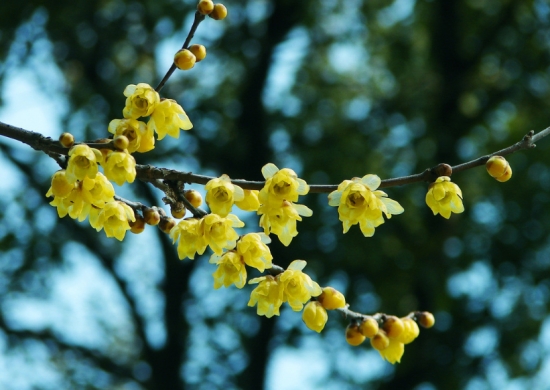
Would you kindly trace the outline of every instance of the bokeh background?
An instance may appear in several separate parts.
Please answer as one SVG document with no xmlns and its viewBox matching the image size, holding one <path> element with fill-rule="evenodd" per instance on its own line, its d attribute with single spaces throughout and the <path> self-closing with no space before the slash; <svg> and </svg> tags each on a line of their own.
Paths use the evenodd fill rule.
<svg viewBox="0 0 550 390">
<path fill-rule="evenodd" d="M 180 262 L 168 237 L 153 227 L 121 243 L 71 219 L 59 219 L 45 196 L 57 164 L 45 155 L 10 140 L 0 138 L 0 388 L 8 390 L 37 389 L 418 389 L 550 389 L 550 239 L 550 177 L 549 162 L 550 140 L 542 140 L 536 149 L 510 155 L 514 176 L 508 183 L 497 183 L 481 167 L 452 176 L 463 190 L 466 211 L 447 220 L 434 216 L 424 203 L 427 183 L 388 189 L 390 197 L 399 201 L 406 211 L 378 228 L 373 238 L 364 238 L 356 226 L 344 235 L 335 209 L 328 206 L 326 195 L 311 194 L 302 199 L 315 213 L 298 225 L 299 234 L 287 249 L 276 240 L 271 246 L 277 264 L 285 267 L 294 259 L 308 260 L 307 272 L 322 285 L 332 285 L 344 292 L 353 309 L 365 313 L 385 312 L 402 316 L 415 309 L 433 311 L 437 324 L 407 347 L 401 365 L 386 364 L 370 346 L 349 347 L 344 338 L 345 320 L 333 312 L 321 336 L 309 331 L 287 306 L 277 318 L 265 319 L 246 306 L 251 288 L 214 290 L 208 255 Z M 550 126 L 550 6 L 546 0 L 321 0 L 228 0 L 229 17 L 221 22 L 206 18 L 193 41 L 207 46 L 208 57 L 189 72 L 176 72 L 160 95 L 180 101 L 195 125 L 192 131 L 158 143 L 154 151 L 137 157 L 138 162 L 217 176 L 227 172 L 232 178 L 262 179 L 259 169 L 268 162 L 295 170 L 310 183 L 332 183 L 373 172 L 384 178 L 416 173 L 442 162 L 454 165 L 508 146 L 532 129 L 538 131 Z M 158 83 L 191 26 L 196 0 L 23 0 L 0 2 L 0 121 L 53 136 L 69 130 L 78 140 L 105 137 L 110 119 L 121 118 L 126 84 Z M 116 188 L 119 195 L 151 205 L 162 205 L 162 194 L 144 183 Z M 257 231 L 257 217 L 242 215 L 251 231 Z"/>
</svg>

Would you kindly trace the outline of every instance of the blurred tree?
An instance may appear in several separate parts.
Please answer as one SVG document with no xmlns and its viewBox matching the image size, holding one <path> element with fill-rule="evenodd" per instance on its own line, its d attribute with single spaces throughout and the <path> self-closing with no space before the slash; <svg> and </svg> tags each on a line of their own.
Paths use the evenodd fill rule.
<svg viewBox="0 0 550 390">
<path fill-rule="evenodd" d="M 165 389 L 226 388 L 259 389 L 263 384 L 278 388 L 306 382 L 312 388 L 389 388 L 410 389 L 546 388 L 550 361 L 548 302 L 550 295 L 549 191 L 548 140 L 542 141 L 537 149 L 509 156 L 515 177 L 504 185 L 493 180 L 480 168 L 452 176 L 463 190 L 466 212 L 446 220 L 433 216 L 423 201 L 428 186 L 419 184 L 387 190 L 407 211 L 378 228 L 373 238 L 364 238 L 355 226 L 344 236 L 334 208 L 328 207 L 325 194 L 305 198 L 315 215 L 301 223 L 294 244 L 287 248 L 274 241 L 271 247 L 276 263 L 284 267 L 296 258 L 307 259 L 310 272 L 321 285 L 333 284 L 344 291 L 353 308 L 365 313 L 380 311 L 402 315 L 416 309 L 434 311 L 437 325 L 408 347 L 400 365 L 383 364 L 370 347 L 348 347 L 343 338 L 345 322 L 332 315 L 321 337 L 304 328 L 299 315 L 284 309 L 281 318 L 265 319 L 246 306 L 249 289 L 212 290 L 211 268 L 203 258 L 180 261 L 166 235 L 153 229 L 119 244 L 70 219 L 59 220 L 44 196 L 56 164 L 45 155 L 0 138 L 3 184 L 0 214 L 2 362 L 11 368 L 0 376 L 1 388 Z M 226 2 L 230 15 L 224 22 L 204 21 L 193 40 L 207 47 L 208 57 L 189 72 L 176 73 L 161 94 L 180 101 L 195 125 L 177 141 L 158 143 L 155 150 L 137 158 L 139 163 L 260 181 L 260 169 L 267 161 L 294 169 L 309 183 L 332 183 L 373 172 L 384 178 L 411 174 L 443 162 L 454 165 L 508 146 L 530 131 L 548 127 L 550 8 L 545 0 L 320 1 L 252 0 Z M 0 4 L 0 85 L 3 90 L 1 120 L 32 120 L 27 113 L 9 113 L 11 95 L 23 90 L 26 111 L 46 97 L 45 109 L 59 123 L 51 137 L 68 130 L 79 139 L 104 138 L 109 120 L 120 117 L 126 84 L 159 81 L 190 27 L 196 1 L 44 1 Z M 161 205 L 160 193 L 144 184 L 123 193 L 126 198 Z M 284 372 L 293 353 L 304 357 L 299 367 L 307 381 Z M 41 132 L 49 125 L 37 119 L 29 129 Z"/>
</svg>

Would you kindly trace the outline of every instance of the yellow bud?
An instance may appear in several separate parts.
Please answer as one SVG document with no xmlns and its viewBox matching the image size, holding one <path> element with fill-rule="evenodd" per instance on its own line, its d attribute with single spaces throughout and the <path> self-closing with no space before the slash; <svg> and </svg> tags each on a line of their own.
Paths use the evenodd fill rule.
<svg viewBox="0 0 550 390">
<path fill-rule="evenodd" d="M 143 232 L 145 228 L 145 222 L 144 218 L 136 214 L 135 216 L 136 220 L 133 222 L 129 220 L 130 230 L 131 232 L 135 234 L 139 234 Z"/>
<path fill-rule="evenodd" d="M 331 287 L 325 287 L 320 296 L 316 298 L 324 308 L 328 310 L 332 310 L 345 307 L 346 303 L 344 295 L 335 289 Z"/>
<path fill-rule="evenodd" d="M 162 231 L 167 234 L 169 234 L 173 227 L 174 228 L 176 226 L 176 222 L 171 218 L 165 217 L 166 218 L 161 218 L 161 219 L 158 225 L 161 230 Z"/>
<path fill-rule="evenodd" d="M 508 167 L 503 175 L 495 179 L 500 182 L 505 182 L 509 180 L 512 176 L 512 170 L 510 166 L 508 166 Z"/>
<path fill-rule="evenodd" d="M 59 140 L 59 141 L 63 147 L 69 148 L 73 146 L 74 144 L 74 137 L 71 133 L 65 132 L 60 135 Z"/>
<path fill-rule="evenodd" d="M 357 346 L 364 342 L 364 341 L 366 337 L 361 333 L 359 329 L 359 325 L 357 323 L 353 322 L 348 325 L 346 329 L 346 340 L 349 344 L 353 346 Z"/>
<path fill-rule="evenodd" d="M 194 190 L 188 190 L 190 191 L 186 191 L 184 195 L 186 199 L 190 202 L 193 207 L 197 208 L 201 206 L 202 202 L 202 196 L 198 191 Z"/>
<path fill-rule="evenodd" d="M 486 163 L 486 168 L 488 173 L 494 178 L 498 178 L 504 175 L 509 165 L 507 161 L 504 157 L 500 156 L 492 156 Z"/>
<path fill-rule="evenodd" d="M 414 340 L 419 334 L 419 329 L 418 325 L 414 320 L 409 317 L 406 317 L 401 319 L 404 325 L 404 331 L 399 335 L 398 340 L 404 344 L 408 344 Z"/>
<path fill-rule="evenodd" d="M 227 8 L 222 4 L 220 3 L 215 5 L 213 11 L 208 15 L 212 18 L 216 20 L 222 20 L 226 18 L 227 16 Z"/>
<path fill-rule="evenodd" d="M 189 47 L 189 51 L 196 57 L 196 62 L 199 62 L 203 60 L 206 56 L 206 50 L 205 46 L 197 44 L 194 44 Z"/>
<path fill-rule="evenodd" d="M 160 217 L 159 212 L 152 208 L 146 208 L 143 212 L 144 219 L 146 223 L 153 226 L 159 224 L 160 220 Z"/>
<path fill-rule="evenodd" d="M 179 219 L 183 218 L 185 216 L 186 212 L 186 211 L 185 207 L 181 208 L 182 209 L 177 209 L 174 207 L 172 208 L 171 209 L 171 214 L 174 218 Z"/>
<path fill-rule="evenodd" d="M 375 335 L 374 336 L 371 340 L 371 343 L 372 347 L 379 351 L 386 349 L 389 345 L 390 341 L 386 334 L 382 331 L 381 331 Z"/>
<path fill-rule="evenodd" d="M 179 69 L 183 70 L 187 70 L 191 69 L 195 65 L 196 59 L 195 55 L 190 51 L 186 49 L 182 49 L 177 52 L 174 57 L 174 63 Z"/>
<path fill-rule="evenodd" d="M 211 13 L 214 9 L 214 3 L 210 0 L 202 0 L 198 2 L 197 10 L 203 15 L 207 15 Z"/>
<path fill-rule="evenodd" d="M 416 313 L 416 318 L 418 319 L 418 323 L 423 327 L 426 328 L 431 328 L 435 323 L 435 319 L 432 313 L 428 312 L 418 312 L 420 313 Z"/>
<path fill-rule="evenodd" d="M 309 301 L 303 310 L 302 319 L 306 326 L 310 329 L 320 333 L 323 329 L 328 319 L 328 315 L 324 307 L 317 301 Z"/>
<path fill-rule="evenodd" d="M 360 326 L 360 330 L 363 335 L 370 338 L 377 334 L 379 330 L 379 326 L 377 321 L 372 317 L 368 316 L 361 324 Z"/>
<path fill-rule="evenodd" d="M 388 316 L 382 326 L 388 337 L 392 338 L 396 338 L 399 337 L 404 330 L 404 326 L 403 321 L 399 318 L 395 316 Z"/>
<path fill-rule="evenodd" d="M 113 143 L 116 149 L 120 150 L 124 150 L 128 148 L 129 144 L 129 141 L 127 137 L 123 135 L 121 135 L 114 137 L 113 142 Z"/>
</svg>

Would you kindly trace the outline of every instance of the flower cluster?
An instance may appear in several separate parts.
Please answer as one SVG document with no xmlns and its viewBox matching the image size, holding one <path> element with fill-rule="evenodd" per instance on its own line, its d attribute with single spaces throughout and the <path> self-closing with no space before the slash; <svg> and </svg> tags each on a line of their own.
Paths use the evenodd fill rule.
<svg viewBox="0 0 550 390">
<path fill-rule="evenodd" d="M 262 169 L 262 173 L 266 181 L 264 186 L 259 193 L 259 201 L 261 205 L 256 213 L 261 216 L 260 221 L 260 225 L 264 230 L 265 234 L 274 233 L 285 246 L 288 246 L 292 240 L 298 233 L 296 227 L 296 221 L 302 221 L 301 216 L 311 216 L 312 212 L 307 206 L 295 204 L 298 199 L 299 195 L 306 195 L 309 191 L 309 187 L 305 181 L 298 178 L 296 173 L 293 170 L 286 168 L 279 170 L 274 164 L 268 163 Z"/>
<path fill-rule="evenodd" d="M 464 211 L 464 207 L 462 203 L 462 192 L 456 184 L 451 182 L 450 178 L 446 176 L 439 176 L 435 182 L 430 184 L 429 189 L 426 195 L 426 202 L 432 211 L 434 215 L 441 214 L 444 218 L 449 219 L 452 212 L 457 213 L 461 213 Z"/>
<path fill-rule="evenodd" d="M 359 224 L 362 232 L 365 237 L 370 237 L 374 235 L 375 228 L 384 223 L 383 213 L 389 219 L 393 215 L 401 214 L 404 210 L 399 203 L 391 199 L 387 198 L 387 194 L 377 189 L 380 185 L 381 181 L 379 177 L 375 175 L 370 174 L 360 178 L 355 178 L 343 181 L 338 187 L 339 188 L 329 194 L 329 206 L 338 207 L 339 218 L 343 223 L 343 232 L 346 233 L 352 225 Z"/>
</svg>

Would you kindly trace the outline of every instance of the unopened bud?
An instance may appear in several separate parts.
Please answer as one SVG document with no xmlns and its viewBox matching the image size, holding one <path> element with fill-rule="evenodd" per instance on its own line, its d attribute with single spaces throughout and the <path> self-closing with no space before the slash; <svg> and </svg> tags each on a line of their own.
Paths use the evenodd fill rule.
<svg viewBox="0 0 550 390">
<path fill-rule="evenodd" d="M 196 57 L 196 62 L 199 62 L 203 60 L 206 56 L 206 50 L 205 46 L 198 44 L 194 44 L 189 47 L 189 51 Z"/>
<path fill-rule="evenodd" d="M 222 20 L 226 18 L 227 16 L 227 8 L 222 4 L 220 3 L 215 5 L 213 11 L 208 15 L 212 18 L 216 20 Z"/>
<path fill-rule="evenodd" d="M 176 226 L 176 222 L 171 218 L 165 217 L 167 218 L 161 218 L 161 219 L 158 225 L 161 230 L 162 231 L 167 234 L 169 234 L 173 227 L 174 228 Z"/>
<path fill-rule="evenodd" d="M 327 310 L 332 310 L 345 307 L 346 303 L 344 295 L 332 287 L 324 287 L 321 295 L 317 297 L 318 302 Z"/>
<path fill-rule="evenodd" d="M 379 351 L 386 349 L 389 345 L 390 343 L 389 339 L 386 334 L 382 331 L 380 331 L 380 332 L 373 336 L 371 340 L 371 343 L 372 347 Z"/>
<path fill-rule="evenodd" d="M 379 326 L 377 321 L 372 317 L 368 316 L 366 319 L 361 322 L 360 329 L 361 333 L 366 337 L 370 338 L 377 334 L 379 330 Z"/>
<path fill-rule="evenodd" d="M 509 164 L 505 158 L 501 156 L 492 156 L 486 163 L 486 167 L 487 171 L 490 175 L 498 180 L 501 177 L 507 174 L 507 170 L 510 169 Z M 511 168 L 509 176 L 511 177 Z M 509 178 L 503 181 L 505 181 L 509 179 Z"/>
<path fill-rule="evenodd" d="M 143 232 L 145 228 L 145 222 L 144 218 L 138 215 L 135 215 L 136 220 L 134 222 L 130 221 L 129 222 L 130 227 L 130 231 L 135 234 L 138 234 Z"/>
<path fill-rule="evenodd" d="M 399 318 L 395 316 L 388 316 L 382 326 L 388 337 L 392 338 L 396 338 L 399 337 L 404 330 L 404 326 L 403 321 Z"/>
<path fill-rule="evenodd" d="M 60 135 L 59 140 L 59 141 L 63 147 L 69 148 L 73 146 L 74 144 L 74 137 L 71 133 L 65 132 Z"/>
<path fill-rule="evenodd" d="M 211 14 L 214 9 L 214 4 L 212 0 L 200 0 L 198 4 L 197 9 L 202 15 L 206 15 Z"/>
<path fill-rule="evenodd" d="M 193 207 L 197 208 L 201 206 L 202 202 L 203 201 L 202 196 L 198 191 L 194 190 L 189 190 L 184 193 L 185 198 L 190 202 Z"/>
<path fill-rule="evenodd" d="M 113 142 L 114 147 L 119 150 L 124 150 L 128 148 L 129 142 L 128 138 L 126 136 L 122 135 L 119 135 L 114 137 Z"/>
<path fill-rule="evenodd" d="M 196 58 L 194 54 L 190 51 L 186 49 L 182 49 L 177 52 L 174 57 L 174 63 L 179 69 L 183 70 L 187 70 L 192 69 L 196 61 Z"/>
<path fill-rule="evenodd" d="M 185 216 L 186 212 L 186 211 L 185 207 L 177 209 L 176 208 L 175 206 L 171 208 L 171 214 L 174 218 L 179 219 L 183 218 Z"/>
<path fill-rule="evenodd" d="M 143 212 L 144 219 L 146 223 L 153 226 L 159 224 L 160 220 L 160 215 L 158 211 L 152 208 L 146 208 Z"/>
<path fill-rule="evenodd" d="M 509 165 L 505 172 L 502 176 L 496 178 L 497 181 L 501 182 L 505 182 L 509 180 L 512 176 L 512 169 Z"/>
<path fill-rule="evenodd" d="M 360 332 L 358 323 L 352 322 L 347 327 L 345 337 L 346 335 L 346 340 L 349 344 L 353 346 L 357 346 L 364 342 L 365 338 L 365 336 Z"/>
<path fill-rule="evenodd" d="M 435 323 L 435 319 L 432 313 L 428 312 L 419 312 L 415 314 L 415 315 L 420 325 L 425 328 L 431 328 Z"/>
</svg>

